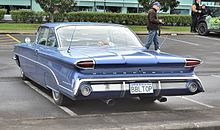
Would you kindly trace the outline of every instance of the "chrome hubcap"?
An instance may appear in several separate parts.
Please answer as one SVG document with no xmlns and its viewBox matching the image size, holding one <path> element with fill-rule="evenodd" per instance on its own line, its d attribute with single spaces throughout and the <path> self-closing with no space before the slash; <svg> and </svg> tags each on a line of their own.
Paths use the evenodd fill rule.
<svg viewBox="0 0 220 130">
<path fill-rule="evenodd" d="M 22 69 L 20 69 L 21 75 L 21 77 L 24 77 L 24 73 Z"/>
<path fill-rule="evenodd" d="M 53 96 L 54 100 L 57 100 L 55 101 L 59 100 L 60 96 L 60 93 L 58 92 L 53 91 Z"/>
</svg>

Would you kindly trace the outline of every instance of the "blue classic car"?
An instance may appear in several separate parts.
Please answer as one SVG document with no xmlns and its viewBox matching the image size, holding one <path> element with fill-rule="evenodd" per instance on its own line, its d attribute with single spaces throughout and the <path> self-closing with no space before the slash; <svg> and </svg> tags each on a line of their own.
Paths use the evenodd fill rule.
<svg viewBox="0 0 220 130">
<path fill-rule="evenodd" d="M 64 105 L 67 97 L 76 100 L 100 99 L 105 100 L 107 104 L 112 104 L 116 98 L 139 97 L 141 101 L 152 102 L 158 100 L 162 102 L 167 101 L 165 96 L 192 95 L 204 91 L 200 79 L 194 74 L 194 68 L 202 62 L 199 59 L 182 57 L 162 52 L 158 53 L 155 51 L 147 50 L 142 45 L 138 37 L 125 26 L 121 25 L 100 23 L 83 23 L 48 23 L 40 26 L 37 33 L 36 41 L 31 42 L 26 39 L 26 43 L 17 44 L 14 49 L 15 59 L 21 71 L 23 79 L 30 79 L 44 87 L 52 90 L 52 95 L 55 102 L 59 105 Z"/>
</svg>

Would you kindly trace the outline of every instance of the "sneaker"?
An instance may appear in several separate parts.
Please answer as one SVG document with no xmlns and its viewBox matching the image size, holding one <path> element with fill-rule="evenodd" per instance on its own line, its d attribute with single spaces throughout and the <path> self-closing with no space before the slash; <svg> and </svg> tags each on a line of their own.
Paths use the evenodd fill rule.
<svg viewBox="0 0 220 130">
<path fill-rule="evenodd" d="M 160 53 L 160 50 L 158 49 L 155 51 L 158 53 Z"/>
</svg>

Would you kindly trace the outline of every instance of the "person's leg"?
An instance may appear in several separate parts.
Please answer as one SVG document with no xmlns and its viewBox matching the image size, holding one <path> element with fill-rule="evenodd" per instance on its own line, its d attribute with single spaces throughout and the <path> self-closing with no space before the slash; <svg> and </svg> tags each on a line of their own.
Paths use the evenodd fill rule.
<svg viewBox="0 0 220 130">
<path fill-rule="evenodd" d="M 190 32 L 193 32 L 193 16 L 190 18 L 192 18 L 191 21 L 192 19 L 191 26 Z"/>
<path fill-rule="evenodd" d="M 158 35 L 157 37 L 158 34 L 156 30 L 155 32 L 153 42 L 154 42 L 154 46 L 155 50 L 158 50 L 159 48 Z"/>
<path fill-rule="evenodd" d="M 195 20 L 195 32 L 199 31 L 198 30 L 197 26 L 198 24 L 198 17 L 196 17 Z"/>
<path fill-rule="evenodd" d="M 192 32 L 196 32 L 197 21 L 197 17 L 194 16 L 192 19 Z"/>
<path fill-rule="evenodd" d="M 148 33 L 147 41 L 145 46 L 148 50 L 149 49 L 153 41 L 154 36 L 154 32 L 151 30 L 149 30 L 149 35 Z"/>
</svg>

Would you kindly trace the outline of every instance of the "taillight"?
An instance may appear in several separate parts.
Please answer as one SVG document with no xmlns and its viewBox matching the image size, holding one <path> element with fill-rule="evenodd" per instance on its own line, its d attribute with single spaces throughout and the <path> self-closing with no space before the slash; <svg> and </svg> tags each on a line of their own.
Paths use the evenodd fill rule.
<svg viewBox="0 0 220 130">
<path fill-rule="evenodd" d="M 195 59 L 186 59 L 185 67 L 194 67 L 200 64 L 201 64 L 201 60 Z"/>
<path fill-rule="evenodd" d="M 78 68 L 83 69 L 93 69 L 95 65 L 95 62 L 92 60 L 85 60 L 83 61 L 79 61 L 75 63 L 77 64 L 75 64 Z"/>
</svg>

